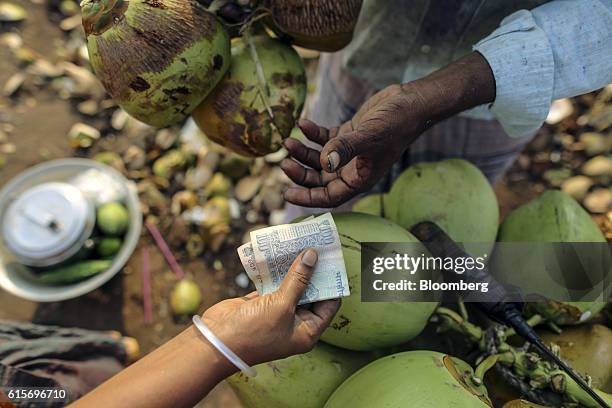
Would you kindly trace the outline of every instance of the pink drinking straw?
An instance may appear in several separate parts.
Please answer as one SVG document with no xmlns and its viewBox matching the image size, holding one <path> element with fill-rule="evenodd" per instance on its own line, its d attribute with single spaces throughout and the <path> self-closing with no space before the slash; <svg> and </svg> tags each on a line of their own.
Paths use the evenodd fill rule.
<svg viewBox="0 0 612 408">
<path fill-rule="evenodd" d="M 186 275 L 176 260 L 172 252 L 163 238 L 158 228 L 153 224 L 149 222 L 145 222 L 145 225 L 160 250 L 165 258 L 169 266 L 173 271 L 176 275 L 179 280 L 183 279 Z"/>
<path fill-rule="evenodd" d="M 150 263 L 149 250 L 146 246 L 142 248 L 142 269 L 143 299 L 144 321 L 146 325 L 152 323 L 152 307 L 151 284 Z"/>
</svg>

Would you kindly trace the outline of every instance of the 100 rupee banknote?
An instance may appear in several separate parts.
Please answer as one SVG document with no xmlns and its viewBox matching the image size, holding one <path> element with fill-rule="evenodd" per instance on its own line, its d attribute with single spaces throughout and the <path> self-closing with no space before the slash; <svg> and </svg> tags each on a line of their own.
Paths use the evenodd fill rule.
<svg viewBox="0 0 612 408">
<path fill-rule="evenodd" d="M 277 290 L 295 258 L 306 248 L 314 248 L 318 254 L 318 260 L 312 277 L 299 303 L 302 304 L 345 296 L 350 294 L 343 256 L 339 236 L 331 213 L 327 213 L 317 217 L 312 217 L 298 223 L 273 226 L 250 232 L 251 242 L 238 247 L 238 253 L 247 274 L 254 283 L 259 294 L 266 294 Z"/>
</svg>

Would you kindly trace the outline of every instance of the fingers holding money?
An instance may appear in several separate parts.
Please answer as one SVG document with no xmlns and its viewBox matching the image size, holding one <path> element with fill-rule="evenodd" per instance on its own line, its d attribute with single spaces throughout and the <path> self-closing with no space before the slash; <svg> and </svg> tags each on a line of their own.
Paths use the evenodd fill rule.
<svg viewBox="0 0 612 408">
<path fill-rule="evenodd" d="M 317 252 L 313 248 L 308 248 L 303 251 L 294 261 L 280 285 L 279 292 L 284 299 L 293 307 L 295 307 L 300 299 L 305 290 L 308 285 L 314 271 L 314 266 L 316 265 L 318 258 Z"/>
<path fill-rule="evenodd" d="M 304 346 L 306 351 L 310 350 L 318 340 L 324 331 L 329 325 L 337 312 L 341 304 L 340 298 L 313 303 L 311 310 L 299 307 L 296 312 L 297 318 L 297 326 L 294 334 Z"/>
<path fill-rule="evenodd" d="M 346 295 L 344 289 L 338 290 L 337 279 L 342 278 L 346 281 L 342 258 L 332 258 L 329 253 L 331 245 L 326 243 L 327 247 L 305 248 L 293 261 L 289 268 L 284 264 L 286 270 L 278 280 L 273 282 L 272 275 L 266 263 L 261 263 L 260 268 L 246 269 L 253 274 L 263 275 L 262 288 L 269 288 L 261 293 L 253 292 L 239 298 L 225 300 L 209 308 L 202 317 L 206 324 L 224 344 L 249 364 L 253 365 L 286 357 L 311 350 L 331 321 L 340 306 L 340 300 L 320 300 L 338 296 Z M 336 230 L 330 215 L 320 221 L 329 229 Z M 238 251 L 244 256 L 240 259 L 248 261 L 247 266 L 257 261 L 251 262 L 252 251 Z M 323 278 L 318 278 L 314 270 L 323 267 Z M 260 236 L 251 241 L 257 244 L 266 240 Z M 338 248 L 332 249 L 340 255 L 339 238 L 335 237 Z M 306 308 L 297 304 L 308 304 Z"/>
</svg>

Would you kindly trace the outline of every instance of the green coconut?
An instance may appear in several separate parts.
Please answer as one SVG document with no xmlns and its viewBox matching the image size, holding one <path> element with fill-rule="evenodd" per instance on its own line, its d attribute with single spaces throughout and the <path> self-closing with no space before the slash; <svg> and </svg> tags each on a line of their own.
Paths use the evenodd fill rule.
<svg viewBox="0 0 612 408">
<path fill-rule="evenodd" d="M 419 242 L 413 235 L 392 222 L 372 215 L 355 213 L 341 213 L 332 215 L 339 232 L 351 295 L 342 299 L 342 303 L 329 328 L 323 333 L 322 338 L 325 342 L 351 350 L 371 350 L 401 344 L 414 338 L 422 331 L 437 306 L 435 302 L 361 302 L 361 242 L 384 242 L 415 243 Z"/>
<path fill-rule="evenodd" d="M 173 149 L 156 159 L 152 166 L 153 174 L 158 177 L 168 180 L 181 169 L 184 168 L 191 159 L 190 155 L 179 149 Z"/>
<path fill-rule="evenodd" d="M 208 228 L 221 224 L 229 225 L 231 221 L 231 213 L 230 202 L 228 198 L 223 196 L 214 196 L 206 202 L 203 208 L 206 216 L 202 221 L 201 225 Z"/>
<path fill-rule="evenodd" d="M 231 50 L 231 67 L 228 74 L 214 91 L 192 113 L 194 120 L 207 137 L 237 153 L 247 156 L 261 156 L 278 150 L 283 140 L 289 136 L 302 110 L 306 95 L 306 77 L 302 60 L 292 47 L 278 40 L 262 35 L 234 39 Z"/>
<path fill-rule="evenodd" d="M 556 344 L 559 348 L 561 357 L 574 369 L 583 375 L 587 375 L 591 378 L 593 387 L 606 392 L 612 391 L 612 330 L 605 326 L 597 324 L 588 324 L 565 328 L 561 333 L 555 333 L 545 330 L 539 330 L 540 335 L 546 344 Z"/>
<path fill-rule="evenodd" d="M 465 244 L 465 249 L 474 255 L 481 256 L 483 251 L 489 253 L 494 244 L 499 222 L 499 208 L 494 192 L 486 178 L 479 169 L 467 161 L 459 159 L 450 159 L 434 163 L 422 163 L 414 165 L 403 172 L 393 184 L 386 201 L 385 217 L 408 229 L 421 221 L 433 221 L 447 232 L 454 241 Z"/>
<path fill-rule="evenodd" d="M 348 377 L 371 360 L 368 354 L 342 350 L 320 342 L 308 353 L 296 355 L 284 359 L 256 365 L 257 377 L 247 377 L 242 373 L 238 373 L 228 378 L 228 382 L 245 408 L 292 408 L 296 407 L 305 408 L 321 408 L 335 389 Z"/>
<path fill-rule="evenodd" d="M 201 102 L 220 80 L 229 67 L 230 57 L 230 44 L 229 37 L 221 23 L 196 0 L 84 0 L 81 4 L 83 20 L 91 66 L 107 91 L 123 109 L 138 120 L 157 127 L 163 127 L 180 122 Z"/>
<path fill-rule="evenodd" d="M 394 354 L 375 361 L 356 372 L 337 388 L 325 405 L 325 408 L 369 408 L 374 407 L 397 408 L 437 408 L 444 407 L 463 408 L 492 407 L 485 386 L 478 386 L 472 382 L 473 370 L 468 364 L 461 360 L 438 352 L 420 350 Z"/>
<path fill-rule="evenodd" d="M 558 190 L 552 190 L 544 193 L 535 199 L 511 212 L 501 225 L 498 240 L 504 242 L 606 242 L 605 237 L 587 212 L 570 196 Z M 543 276 L 548 264 L 557 264 L 558 256 L 553 249 L 546 251 L 540 247 L 534 247 L 533 253 L 507 259 L 500 251 L 493 257 L 491 270 L 502 280 L 520 287 L 529 281 L 529 288 L 536 292 L 545 292 L 550 289 L 550 279 Z M 538 303 L 529 303 L 527 311 L 531 313 L 539 313 L 558 324 L 572 324 L 585 321 L 597 313 L 605 306 L 605 302 L 571 302 L 563 303 L 550 301 Z M 586 263 L 589 259 L 580 259 Z M 542 271 L 539 274 L 533 271 Z"/>
<path fill-rule="evenodd" d="M 346 46 L 351 41 L 354 29 L 357 22 L 363 0 L 334 1 L 324 0 L 264 0 L 263 5 L 270 13 L 270 17 L 266 21 L 267 25 L 280 36 L 287 37 L 296 45 L 311 49 L 327 52 L 337 51 Z"/>
<path fill-rule="evenodd" d="M 221 172 L 216 172 L 210 180 L 206 185 L 203 192 L 205 196 L 209 197 L 218 196 L 228 196 L 229 193 L 232 187 L 232 183 L 231 179 Z"/>
<path fill-rule="evenodd" d="M 354 203 L 351 210 L 357 213 L 362 213 L 385 217 L 386 211 L 386 202 L 388 195 L 386 194 L 371 194 L 361 198 Z"/>
</svg>

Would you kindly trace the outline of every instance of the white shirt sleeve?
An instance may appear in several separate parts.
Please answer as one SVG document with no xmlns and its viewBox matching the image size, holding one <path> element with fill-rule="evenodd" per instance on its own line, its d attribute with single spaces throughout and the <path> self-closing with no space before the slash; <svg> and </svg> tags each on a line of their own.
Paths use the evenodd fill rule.
<svg viewBox="0 0 612 408">
<path fill-rule="evenodd" d="M 555 0 L 529 11 L 520 10 L 505 18 L 494 32 L 476 44 L 473 48 L 485 57 L 492 69 L 496 82 L 496 98 L 490 109 L 510 136 L 519 137 L 532 133 L 539 128 L 546 118 L 552 101 L 556 99 L 578 95 L 600 88 L 612 82 L 612 0 Z"/>
</svg>

